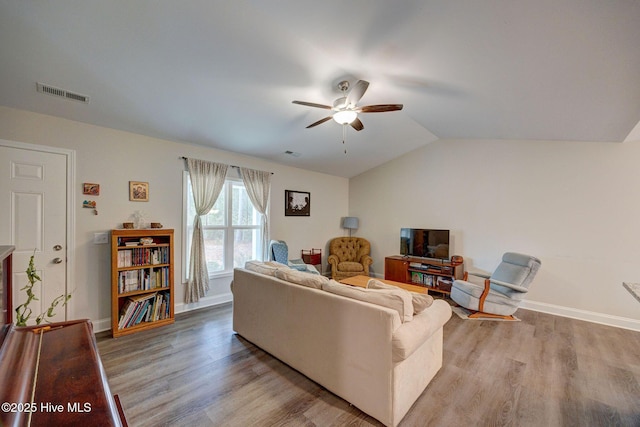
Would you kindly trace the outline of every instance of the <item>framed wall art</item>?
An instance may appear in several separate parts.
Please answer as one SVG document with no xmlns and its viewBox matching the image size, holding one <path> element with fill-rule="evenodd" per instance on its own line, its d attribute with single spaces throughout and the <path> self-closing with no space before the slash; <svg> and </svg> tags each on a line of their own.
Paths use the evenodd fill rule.
<svg viewBox="0 0 640 427">
<path fill-rule="evenodd" d="M 100 185 L 95 183 L 83 183 L 83 194 L 86 195 L 92 195 L 96 196 L 99 195 L 100 191 Z"/>
<path fill-rule="evenodd" d="M 310 216 L 310 192 L 305 192 L 289 190 L 285 190 L 285 216 Z"/>
<path fill-rule="evenodd" d="M 147 182 L 129 181 L 129 200 L 134 201 L 147 202 L 149 199 L 149 183 Z"/>
</svg>

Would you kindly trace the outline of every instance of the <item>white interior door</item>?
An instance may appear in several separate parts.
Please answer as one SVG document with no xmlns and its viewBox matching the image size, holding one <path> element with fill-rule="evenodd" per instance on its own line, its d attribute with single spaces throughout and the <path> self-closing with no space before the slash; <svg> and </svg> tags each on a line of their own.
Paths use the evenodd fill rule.
<svg viewBox="0 0 640 427">
<path fill-rule="evenodd" d="M 20 291 L 28 282 L 26 272 L 30 256 L 35 253 L 34 263 L 41 280 L 33 289 L 38 301 L 32 301 L 29 306 L 33 312 L 28 324 L 33 324 L 36 317 L 48 308 L 52 300 L 67 291 L 67 173 L 67 157 L 63 154 L 0 145 L 0 243 L 15 246 L 13 257 L 13 319 L 15 323 L 15 308 L 26 300 L 25 291 Z M 56 315 L 51 321 L 66 321 L 66 308 L 59 306 L 55 311 Z"/>
</svg>

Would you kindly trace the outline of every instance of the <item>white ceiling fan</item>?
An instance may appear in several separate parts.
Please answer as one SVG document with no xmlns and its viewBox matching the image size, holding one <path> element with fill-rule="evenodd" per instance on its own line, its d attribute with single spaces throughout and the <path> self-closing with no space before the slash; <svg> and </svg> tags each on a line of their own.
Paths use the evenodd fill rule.
<svg viewBox="0 0 640 427">
<path fill-rule="evenodd" d="M 403 104 L 387 104 L 373 105 L 358 107 L 357 103 L 363 96 L 369 86 L 369 82 L 362 80 L 358 80 L 353 88 L 348 92 L 350 85 L 348 81 L 341 81 L 338 85 L 338 87 L 344 95 L 335 100 L 332 106 L 309 102 L 295 100 L 291 103 L 318 108 L 333 110 L 332 114 L 317 121 L 306 127 L 307 128 L 314 127 L 331 119 L 342 125 L 351 125 L 355 130 L 360 131 L 364 129 L 364 125 L 358 117 L 358 113 L 365 113 L 386 112 L 402 110 Z"/>
</svg>

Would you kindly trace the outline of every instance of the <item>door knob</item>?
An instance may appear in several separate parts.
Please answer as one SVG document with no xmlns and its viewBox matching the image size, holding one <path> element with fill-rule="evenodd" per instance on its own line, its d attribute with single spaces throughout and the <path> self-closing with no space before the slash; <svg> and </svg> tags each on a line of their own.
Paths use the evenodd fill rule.
<svg viewBox="0 0 640 427">
<path fill-rule="evenodd" d="M 53 261 L 51 261 L 55 264 L 59 264 L 62 263 L 62 259 L 58 257 L 58 258 L 53 259 Z"/>
</svg>

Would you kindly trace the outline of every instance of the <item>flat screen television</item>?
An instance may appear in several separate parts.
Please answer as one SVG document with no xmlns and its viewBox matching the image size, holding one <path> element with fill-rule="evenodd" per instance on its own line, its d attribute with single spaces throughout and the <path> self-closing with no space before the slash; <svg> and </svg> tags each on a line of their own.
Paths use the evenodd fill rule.
<svg viewBox="0 0 640 427">
<path fill-rule="evenodd" d="M 449 230 L 419 229 L 411 228 L 401 228 L 401 238 L 400 251 L 402 255 L 417 257 L 439 259 L 449 259 L 449 239 L 450 235 Z"/>
</svg>

